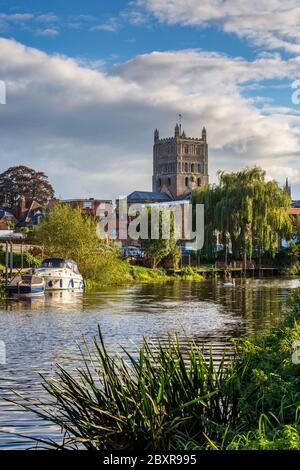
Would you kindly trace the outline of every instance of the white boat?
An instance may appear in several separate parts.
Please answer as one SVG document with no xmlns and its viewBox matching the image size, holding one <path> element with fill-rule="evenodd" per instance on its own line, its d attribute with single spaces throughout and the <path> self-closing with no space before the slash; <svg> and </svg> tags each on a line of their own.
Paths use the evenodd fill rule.
<svg viewBox="0 0 300 470">
<path fill-rule="evenodd" d="M 35 274 L 43 278 L 45 283 L 45 291 L 62 290 L 74 290 L 83 289 L 85 285 L 84 279 L 80 273 L 76 263 L 72 260 L 63 258 L 49 258 L 44 260 L 40 266 L 35 270 Z"/>
<path fill-rule="evenodd" d="M 7 288 L 9 296 L 22 296 L 20 297 L 26 296 L 33 297 L 37 296 L 44 295 L 45 285 L 44 280 L 42 277 L 35 275 L 19 275 L 13 279 Z"/>
</svg>

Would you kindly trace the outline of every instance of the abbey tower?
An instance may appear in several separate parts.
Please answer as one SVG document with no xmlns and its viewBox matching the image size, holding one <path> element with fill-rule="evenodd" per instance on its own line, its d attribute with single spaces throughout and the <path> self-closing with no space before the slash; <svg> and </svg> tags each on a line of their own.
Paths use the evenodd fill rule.
<svg viewBox="0 0 300 470">
<path fill-rule="evenodd" d="M 201 138 L 191 138 L 186 136 L 184 131 L 181 131 L 181 125 L 176 124 L 174 137 L 162 139 L 161 140 L 157 128 L 154 133 L 153 162 L 153 181 L 152 186 L 154 192 L 164 192 L 169 193 L 171 197 L 176 199 L 189 193 L 195 188 L 209 182 L 208 169 L 208 150 L 206 129 L 203 127 Z"/>
</svg>

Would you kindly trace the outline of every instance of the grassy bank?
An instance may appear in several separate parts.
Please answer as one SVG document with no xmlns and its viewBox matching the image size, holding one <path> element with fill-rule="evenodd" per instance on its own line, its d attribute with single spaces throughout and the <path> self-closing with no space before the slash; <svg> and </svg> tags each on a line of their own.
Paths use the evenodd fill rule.
<svg viewBox="0 0 300 470">
<path fill-rule="evenodd" d="M 235 344 L 236 358 L 228 365 L 224 359 L 217 367 L 212 357 L 205 358 L 195 344 L 191 343 L 188 350 L 183 353 L 178 341 L 169 339 L 168 346 L 154 346 L 145 342 L 135 358 L 128 353 L 122 360 L 108 353 L 100 331 L 95 343 L 95 353 L 85 352 L 85 366 L 80 370 L 79 379 L 60 367 L 55 380 L 44 379 L 43 384 L 49 395 L 51 405 L 46 407 L 41 403 L 37 407 L 23 400 L 23 407 L 60 426 L 65 434 L 64 447 L 73 448 L 79 444 L 89 449 L 240 449 L 300 449 L 300 366 L 292 363 L 293 341 L 300 340 L 300 290 L 291 297 L 288 315 L 280 325 L 269 332 L 254 338 L 244 338 Z"/>
<path fill-rule="evenodd" d="M 98 274 L 97 278 L 87 280 L 87 290 L 93 290 L 111 286 L 120 286 L 135 283 L 146 283 L 165 282 L 177 280 L 192 281 L 201 281 L 205 279 L 205 277 L 199 274 L 190 267 L 185 267 L 180 274 L 171 274 L 163 269 L 153 269 L 141 266 L 130 265 L 120 260 L 119 262 L 122 267 L 121 271 L 116 267 L 116 273 L 108 276 L 107 272 L 104 268 L 100 277 Z M 110 273 L 112 268 L 110 267 L 108 271 Z"/>
</svg>

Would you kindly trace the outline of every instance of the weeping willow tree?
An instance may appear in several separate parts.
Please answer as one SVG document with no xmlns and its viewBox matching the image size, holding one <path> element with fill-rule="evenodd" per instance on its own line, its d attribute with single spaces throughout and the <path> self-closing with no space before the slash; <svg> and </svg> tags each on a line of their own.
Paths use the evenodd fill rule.
<svg viewBox="0 0 300 470">
<path fill-rule="evenodd" d="M 212 257 L 215 240 L 215 234 L 218 232 L 223 242 L 230 236 L 233 256 L 237 259 L 251 257 L 255 245 L 259 251 L 267 251 L 274 255 L 282 237 L 289 239 L 292 227 L 288 211 L 291 201 L 289 195 L 274 181 L 266 181 L 264 170 L 256 166 L 238 172 L 226 173 L 222 171 L 218 172 L 219 185 L 206 186 L 194 192 L 192 200 L 193 204 L 198 203 L 204 204 L 205 210 L 205 242 L 203 250 L 206 256 Z"/>
</svg>

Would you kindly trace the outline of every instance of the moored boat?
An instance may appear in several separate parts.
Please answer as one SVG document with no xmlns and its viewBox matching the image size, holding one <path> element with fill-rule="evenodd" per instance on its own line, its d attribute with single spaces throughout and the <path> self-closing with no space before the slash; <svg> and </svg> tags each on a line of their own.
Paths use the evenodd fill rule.
<svg viewBox="0 0 300 470">
<path fill-rule="evenodd" d="M 35 270 L 35 274 L 43 278 L 45 283 L 45 291 L 60 290 L 81 290 L 85 287 L 85 283 L 82 276 L 79 271 L 78 267 L 75 261 L 69 259 L 61 258 L 49 258 L 44 260 L 40 266 Z"/>
<path fill-rule="evenodd" d="M 9 296 L 32 296 L 43 295 L 45 290 L 45 284 L 43 278 L 35 275 L 20 275 L 13 279 L 7 288 Z"/>
</svg>

